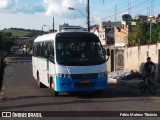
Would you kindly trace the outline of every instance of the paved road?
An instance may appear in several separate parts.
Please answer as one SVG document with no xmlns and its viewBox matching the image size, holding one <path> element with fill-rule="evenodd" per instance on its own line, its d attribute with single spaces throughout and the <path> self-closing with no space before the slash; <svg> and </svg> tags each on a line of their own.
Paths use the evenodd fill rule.
<svg viewBox="0 0 160 120">
<path fill-rule="evenodd" d="M 160 103 L 159 92 L 156 96 L 152 96 L 147 94 L 141 94 L 138 89 L 134 89 L 123 86 L 116 84 L 109 84 L 109 88 L 101 95 L 96 95 L 92 92 L 78 93 L 70 94 L 66 93 L 62 93 L 57 97 L 52 97 L 48 88 L 38 88 L 37 83 L 32 76 L 32 67 L 31 56 L 21 55 L 16 55 L 7 57 L 6 62 L 7 64 L 5 70 L 5 74 L 3 82 L 2 90 L 0 94 L 0 111 L 123 111 L 160 111 Z M 100 117 L 95 117 L 91 119 L 107 119 Z M 152 118 L 147 118 L 141 117 L 140 119 L 154 119 Z M 125 119 L 124 118 L 114 118 L 118 120 L 121 119 Z M 70 119 L 69 117 L 62 119 Z M 114 119 L 112 117 L 109 119 Z M 134 117 L 130 119 L 135 119 Z M 60 119 L 59 117 L 56 119 Z M 79 118 L 74 118 L 77 119 Z"/>
</svg>

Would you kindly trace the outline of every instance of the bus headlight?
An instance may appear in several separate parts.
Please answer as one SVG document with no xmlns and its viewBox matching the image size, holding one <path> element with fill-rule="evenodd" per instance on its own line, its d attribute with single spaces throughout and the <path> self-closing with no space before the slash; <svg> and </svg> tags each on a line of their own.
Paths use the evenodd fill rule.
<svg viewBox="0 0 160 120">
<path fill-rule="evenodd" d="M 99 77 L 103 77 L 107 76 L 107 71 L 103 72 L 101 72 L 99 73 Z"/>
<path fill-rule="evenodd" d="M 69 74 L 67 74 L 57 73 L 56 75 L 59 77 L 65 78 L 69 78 Z"/>
</svg>

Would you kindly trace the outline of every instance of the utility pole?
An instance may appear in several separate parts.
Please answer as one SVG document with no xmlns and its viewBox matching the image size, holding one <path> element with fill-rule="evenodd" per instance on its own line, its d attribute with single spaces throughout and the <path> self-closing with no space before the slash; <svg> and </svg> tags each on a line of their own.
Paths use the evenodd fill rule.
<svg viewBox="0 0 160 120">
<path fill-rule="evenodd" d="M 87 29 L 89 33 L 90 31 L 90 9 L 89 0 L 87 0 L 86 10 L 87 14 Z"/>
<path fill-rule="evenodd" d="M 150 16 L 149 21 L 150 19 L 150 45 L 152 42 L 152 21 L 154 13 L 154 0 L 150 0 L 151 4 L 150 2 Z"/>
<path fill-rule="evenodd" d="M 131 14 L 131 0 L 128 0 L 128 14 Z"/>
<path fill-rule="evenodd" d="M 103 0 L 103 5 L 105 2 L 105 0 Z"/>
<path fill-rule="evenodd" d="M 147 16 L 150 16 L 150 8 L 151 7 L 147 6 Z"/>
<path fill-rule="evenodd" d="M 115 47 L 116 39 L 116 30 L 117 24 L 116 26 L 117 17 L 116 19 L 117 15 L 117 6 L 115 4 L 115 18 L 114 29 L 114 72 L 116 69 L 116 60 L 115 59 L 116 59 L 115 55 L 116 55 L 115 51 L 116 51 Z"/>
<path fill-rule="evenodd" d="M 154 0 L 151 0 L 151 9 L 150 7 L 151 11 L 151 13 L 150 11 L 152 17 L 154 14 Z"/>
</svg>

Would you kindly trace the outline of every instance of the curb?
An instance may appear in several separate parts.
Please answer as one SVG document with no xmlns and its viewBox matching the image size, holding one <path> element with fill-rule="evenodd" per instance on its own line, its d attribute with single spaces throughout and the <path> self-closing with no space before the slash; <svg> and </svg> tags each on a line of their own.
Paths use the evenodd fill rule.
<svg viewBox="0 0 160 120">
<path fill-rule="evenodd" d="M 108 81 L 109 84 L 117 84 L 125 86 L 136 89 L 140 88 L 139 87 L 139 83 L 143 80 L 139 79 L 127 80 L 119 80 L 111 78 L 109 78 Z"/>
<path fill-rule="evenodd" d="M 126 80 L 119 80 L 111 78 L 109 78 L 108 81 L 109 84 L 118 84 L 124 86 L 131 87 L 129 88 L 139 89 L 139 85 L 141 81 L 144 81 L 142 79 L 138 79 Z M 158 89 L 160 89 L 160 83 L 156 83 L 157 90 Z"/>
<path fill-rule="evenodd" d="M 131 88 L 138 89 L 139 89 L 139 85 L 141 81 L 144 81 L 142 80 L 131 80 L 125 81 L 127 80 L 122 80 L 118 83 L 120 84 Z"/>
</svg>

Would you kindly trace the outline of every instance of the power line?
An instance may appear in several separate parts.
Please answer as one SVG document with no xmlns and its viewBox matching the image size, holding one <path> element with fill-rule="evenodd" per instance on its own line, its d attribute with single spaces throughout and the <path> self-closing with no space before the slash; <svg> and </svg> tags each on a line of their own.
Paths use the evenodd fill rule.
<svg viewBox="0 0 160 120">
<path fill-rule="evenodd" d="M 141 12 L 142 14 L 146 14 L 147 16 L 148 12 L 149 12 L 147 9 L 148 9 L 148 7 L 150 3 L 148 2 L 148 3 L 144 3 L 143 5 L 140 5 L 139 7 L 136 8 L 137 8 L 132 10 L 132 12 L 136 14 L 137 12 Z M 146 11 L 147 10 L 147 11 Z M 143 13 L 142 12 L 143 12 Z M 144 13 L 145 12 L 145 13 Z"/>
<path fill-rule="evenodd" d="M 143 4 L 149 1 L 150 0 L 147 0 L 143 2 L 132 7 L 130 8 L 132 9 L 138 7 L 138 6 Z M 114 15 L 111 15 L 107 17 L 101 18 L 101 20 L 111 17 L 112 17 L 116 14 L 112 14 Z M 117 13 L 118 14 L 122 13 L 128 10 L 129 9 L 126 9 L 122 11 Z"/>
<path fill-rule="evenodd" d="M 142 2 L 131 7 L 131 5 L 130 5 L 130 9 L 133 9 L 134 12 L 142 11 L 142 7 L 141 7 L 143 5 L 144 6 L 144 3 L 146 5 L 150 3 L 146 3 L 151 0 L 146 0 L 147 1 Z M 94 22 L 95 23 L 96 22 L 96 23 L 99 23 L 99 21 L 104 19 L 110 18 L 115 16 L 115 14 L 112 14 L 106 17 L 108 17 L 100 18 L 99 20 L 93 20 L 91 21 L 92 24 Z M 119 19 L 119 18 L 121 18 L 121 13 L 125 12 L 125 11 L 128 11 L 128 9 L 125 9 L 119 12 L 117 12 L 117 18 Z M 136 1 L 138 1 L 138 0 L 136 0 L 136 1 L 132 2 L 134 4 L 136 2 L 137 3 Z M 136 8 L 139 7 L 139 10 L 135 9 Z M 154 4 L 154 6 L 157 6 L 158 4 L 157 4 L 156 5 Z M 123 6 L 127 6 L 123 4 Z M 94 5 L 93 3 L 92 5 Z M 147 7 L 146 8 L 147 9 Z M 144 11 L 144 9 L 143 10 Z M 125 3 L 126 3 L 126 2 Z M 121 7 L 120 7 L 121 8 Z M 140 7 L 141 7 L 141 8 Z M 134 9 L 133 8 L 134 8 Z M 135 10 L 136 10 L 136 11 Z M 113 12 L 112 12 L 113 13 Z"/>
</svg>

